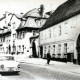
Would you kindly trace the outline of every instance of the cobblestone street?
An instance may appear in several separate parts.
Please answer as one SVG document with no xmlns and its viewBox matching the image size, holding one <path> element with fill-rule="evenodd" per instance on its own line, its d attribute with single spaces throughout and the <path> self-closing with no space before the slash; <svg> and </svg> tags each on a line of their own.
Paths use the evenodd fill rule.
<svg viewBox="0 0 80 80">
<path fill-rule="evenodd" d="M 23 71 L 25 70 L 36 76 L 38 76 L 42 78 L 44 80 L 80 80 L 80 75 L 72 73 L 59 70 L 56 70 L 54 67 L 52 71 L 52 69 L 48 69 L 43 67 L 35 66 L 31 64 L 27 65 L 28 64 L 24 64 L 20 67 L 22 67 Z M 39 80 L 39 79 L 38 78 L 38 80 Z"/>
<path fill-rule="evenodd" d="M 23 62 L 23 61 L 20 62 L 21 70 L 21 71 L 19 75 L 2 75 L 0 76 L 0 80 L 80 80 L 79 65 L 69 64 L 71 63 L 65 63 L 53 61 L 50 62 L 50 65 L 48 65 L 46 64 L 46 60 L 42 59 L 35 58 L 37 59 L 31 58 L 27 58 L 26 61 Z"/>
</svg>

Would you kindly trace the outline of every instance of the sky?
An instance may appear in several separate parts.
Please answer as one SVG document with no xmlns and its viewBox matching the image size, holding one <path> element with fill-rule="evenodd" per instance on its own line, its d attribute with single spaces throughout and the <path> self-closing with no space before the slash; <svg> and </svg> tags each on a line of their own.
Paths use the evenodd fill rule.
<svg viewBox="0 0 80 80">
<path fill-rule="evenodd" d="M 44 6 L 44 11 L 47 12 L 53 10 L 55 10 L 58 6 L 68 0 L 0 0 L 0 16 L 4 14 L 5 12 L 6 11 L 17 14 L 29 12 L 27 11 L 31 10 L 35 8 L 39 8 L 42 3 Z"/>
</svg>

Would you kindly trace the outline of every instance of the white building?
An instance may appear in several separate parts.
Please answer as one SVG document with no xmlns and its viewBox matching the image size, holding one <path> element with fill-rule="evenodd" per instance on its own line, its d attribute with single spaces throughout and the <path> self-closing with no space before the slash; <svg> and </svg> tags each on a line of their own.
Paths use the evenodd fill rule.
<svg viewBox="0 0 80 80">
<path fill-rule="evenodd" d="M 60 60 L 62 61 L 67 60 L 67 62 L 80 63 L 80 23 L 79 25 L 80 19 L 80 0 L 68 0 L 68 1 L 59 6 L 52 14 L 47 21 L 43 26 L 40 32 L 40 41 L 41 53 L 43 57 L 46 57 L 47 52 L 51 52 L 50 53 L 52 57 L 52 59 L 56 60 Z"/>
<path fill-rule="evenodd" d="M 39 53 L 37 46 L 38 48 L 39 42 L 39 40 L 34 40 L 32 37 L 36 38 L 34 37 L 39 36 L 39 30 L 41 26 L 45 23 L 46 19 L 46 18 L 41 17 L 39 13 L 39 10 L 35 8 L 35 9 L 30 10 L 30 11 L 25 14 L 24 13 L 23 20 L 21 22 L 20 26 L 16 29 L 17 33 L 17 41 L 18 51 L 17 49 L 18 54 L 26 54 L 27 56 L 31 56 L 30 55 L 34 57 L 38 57 L 38 51 Z M 33 42 L 34 44 L 36 46 L 33 46 Z M 38 37 L 37 37 L 38 39 L 40 38 Z"/>
<path fill-rule="evenodd" d="M 0 52 L 3 53 L 10 54 L 15 51 L 13 51 L 13 48 L 14 36 L 16 40 L 16 34 L 15 36 L 16 32 L 16 28 L 20 25 L 21 20 L 20 22 L 20 19 L 19 19 L 15 16 L 16 15 L 9 12 L 6 12 L 4 16 L 1 18 L 0 25 L 0 44 L 1 44 L 0 48 Z"/>
<path fill-rule="evenodd" d="M 0 18 L 0 53 L 9 53 L 9 50 L 10 46 L 9 48 L 10 43 L 11 31 L 7 28 L 8 26 L 7 22 L 6 17 L 6 13 L 5 16 L 4 14 L 2 18 Z M 7 15 L 8 16 L 10 17 L 11 16 L 10 13 Z"/>
</svg>

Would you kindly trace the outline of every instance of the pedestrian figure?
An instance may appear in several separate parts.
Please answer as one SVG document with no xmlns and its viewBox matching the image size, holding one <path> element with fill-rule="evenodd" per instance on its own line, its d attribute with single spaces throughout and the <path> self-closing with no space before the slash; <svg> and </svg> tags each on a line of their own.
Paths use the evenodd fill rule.
<svg viewBox="0 0 80 80">
<path fill-rule="evenodd" d="M 47 54 L 47 64 L 51 63 L 50 62 L 51 56 L 49 52 Z"/>
</svg>

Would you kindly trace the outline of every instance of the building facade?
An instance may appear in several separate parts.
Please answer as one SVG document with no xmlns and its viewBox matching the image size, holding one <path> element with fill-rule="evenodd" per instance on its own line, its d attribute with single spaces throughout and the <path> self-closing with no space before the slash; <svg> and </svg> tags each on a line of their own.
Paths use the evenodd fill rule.
<svg viewBox="0 0 80 80">
<path fill-rule="evenodd" d="M 52 57 L 52 59 L 61 61 L 65 61 L 69 62 L 78 63 L 80 64 L 80 47 L 79 42 L 80 44 L 79 40 L 80 42 L 80 23 L 79 25 L 80 19 L 80 12 L 79 14 L 80 6 L 77 4 L 80 3 L 80 1 L 78 0 L 68 0 L 68 1 L 59 6 L 52 14 L 45 24 L 43 26 L 40 32 L 40 41 L 41 53 L 43 58 L 47 56 L 46 55 L 49 51 Z"/>
<path fill-rule="evenodd" d="M 1 52 L 0 50 L 1 53 L 9 54 L 13 54 L 14 52 L 14 47 L 13 47 L 16 37 L 16 29 L 19 25 L 21 21 L 13 14 L 9 12 L 6 12 L 4 16 L 2 18 L 4 19 L 1 19 L 0 24 L 1 28 L 0 26 L 0 44 L 1 44 L 0 48 Z"/>
<path fill-rule="evenodd" d="M 47 18 L 44 18 L 40 16 L 38 9 L 34 8 L 36 9 L 31 10 L 25 14 L 24 14 L 23 18 L 26 20 L 22 20 L 19 27 L 16 29 L 17 35 L 17 46 L 19 46 L 18 51 L 20 54 L 23 53 L 27 55 L 27 56 L 38 57 L 39 55 L 38 56 L 39 52 L 38 49 L 39 45 L 38 47 L 39 43 L 39 30 L 41 26 L 45 23 Z"/>
<path fill-rule="evenodd" d="M 0 51 L 1 55 L 2 53 L 6 54 L 11 52 L 10 41 L 11 35 L 11 31 L 7 30 L 4 30 L 3 32 L 3 29 L 0 35 Z"/>
</svg>

